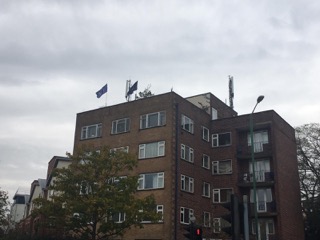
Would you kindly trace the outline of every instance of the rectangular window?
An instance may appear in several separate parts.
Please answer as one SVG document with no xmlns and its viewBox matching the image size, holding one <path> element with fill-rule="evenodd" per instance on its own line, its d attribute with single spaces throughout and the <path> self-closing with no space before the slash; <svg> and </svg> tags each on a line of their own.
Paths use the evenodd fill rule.
<svg viewBox="0 0 320 240">
<path fill-rule="evenodd" d="M 79 185 L 80 189 L 79 194 L 82 195 L 87 195 L 91 193 L 92 193 L 92 189 L 88 182 L 87 181 L 83 181 L 80 183 L 80 187 Z"/>
<path fill-rule="evenodd" d="M 203 212 L 203 226 L 206 227 L 211 227 L 211 222 L 210 217 L 211 219 L 210 212 Z"/>
<path fill-rule="evenodd" d="M 213 161 L 212 164 L 212 173 L 213 175 L 230 174 L 232 173 L 232 161 L 230 160 L 223 160 L 221 161 Z"/>
<path fill-rule="evenodd" d="M 261 232 L 265 232 L 267 234 L 271 235 L 275 234 L 274 223 L 273 219 L 265 219 L 261 220 L 258 220 L 258 231 Z M 251 228 L 252 230 L 252 234 L 255 235 L 256 233 L 255 225 L 255 221 L 253 219 Z"/>
<path fill-rule="evenodd" d="M 218 119 L 218 112 L 215 108 L 211 108 L 211 112 L 212 118 L 210 119 L 214 120 Z"/>
<path fill-rule="evenodd" d="M 222 203 L 229 202 L 231 201 L 232 189 L 213 189 L 213 203 Z"/>
<path fill-rule="evenodd" d="M 122 152 L 129 153 L 129 146 L 125 146 L 123 147 L 119 147 L 110 149 L 110 152 L 117 152 L 118 151 Z"/>
<path fill-rule="evenodd" d="M 203 154 L 202 159 L 202 167 L 208 169 L 210 169 L 210 156 L 209 156 L 205 154 Z"/>
<path fill-rule="evenodd" d="M 139 147 L 139 159 L 150 158 L 158 157 L 160 156 L 164 156 L 165 154 L 165 141 L 159 141 L 161 142 L 156 142 L 144 144 L 140 144 Z"/>
<path fill-rule="evenodd" d="M 209 142 L 209 129 L 203 126 L 202 127 L 202 139 L 208 142 Z"/>
<path fill-rule="evenodd" d="M 156 213 L 157 213 L 162 216 L 161 220 L 159 220 L 159 222 L 163 222 L 163 210 L 164 212 L 163 208 L 164 209 L 163 205 L 157 205 L 155 209 Z M 150 218 L 149 220 L 147 217 L 145 218 L 140 222 L 145 223 L 150 223 L 152 222 Z M 143 212 L 143 210 L 139 210 L 139 212 Z"/>
<path fill-rule="evenodd" d="M 190 224 L 191 222 L 190 218 L 194 216 L 194 212 L 193 209 L 182 207 L 180 209 L 180 222 L 184 224 Z"/>
<path fill-rule="evenodd" d="M 112 123 L 112 129 L 111 134 L 117 134 L 127 132 L 130 130 L 130 119 L 128 118 L 122 118 L 124 119 L 114 120 Z"/>
<path fill-rule="evenodd" d="M 181 144 L 181 159 L 185 160 L 189 162 L 194 162 L 194 152 L 193 148 L 190 147 L 183 144 Z"/>
<path fill-rule="evenodd" d="M 181 175 L 181 190 L 184 191 L 193 193 L 194 191 L 194 178 L 189 177 L 184 175 Z"/>
<path fill-rule="evenodd" d="M 81 140 L 93 138 L 101 137 L 102 129 L 102 124 L 100 123 L 101 124 L 96 124 L 88 126 L 86 126 L 82 127 L 81 134 Z"/>
<path fill-rule="evenodd" d="M 263 144 L 267 144 L 269 143 L 268 138 L 268 132 L 266 131 L 258 131 L 253 133 L 254 151 L 255 152 L 262 152 L 263 150 Z M 251 146 L 251 136 L 249 132 L 247 137 L 248 141 L 248 146 Z"/>
<path fill-rule="evenodd" d="M 262 189 L 260 189 L 260 188 L 256 190 L 256 194 L 257 210 L 259 212 L 267 212 L 267 203 L 273 202 L 272 201 L 272 192 L 270 188 Z M 254 201 L 254 193 L 252 189 L 250 191 L 250 202 L 253 203 Z"/>
<path fill-rule="evenodd" d="M 220 233 L 221 231 L 221 219 L 219 218 L 214 218 L 213 221 L 213 232 L 216 233 Z"/>
<path fill-rule="evenodd" d="M 216 147 L 229 146 L 231 145 L 231 134 L 229 131 L 228 133 L 212 134 L 212 147 Z"/>
<path fill-rule="evenodd" d="M 162 112 L 148 113 L 150 114 L 141 115 L 140 118 L 140 129 L 152 128 L 153 127 L 162 126 L 166 124 L 166 112 L 164 111 L 160 111 Z"/>
<path fill-rule="evenodd" d="M 112 220 L 116 223 L 121 223 L 125 221 L 126 214 L 123 212 L 119 212 L 117 213 L 116 213 L 112 215 Z"/>
<path fill-rule="evenodd" d="M 164 173 L 162 172 L 158 173 L 139 174 L 138 185 L 138 190 L 145 190 L 163 188 L 164 186 Z"/>
<path fill-rule="evenodd" d="M 182 120 L 181 125 L 183 129 L 191 133 L 194 133 L 194 124 L 193 120 L 184 115 L 182 115 Z"/>
<path fill-rule="evenodd" d="M 211 186 L 210 188 L 210 183 L 204 182 L 203 183 L 203 188 L 202 195 L 203 197 L 207 197 L 210 198 L 210 192 Z"/>
</svg>

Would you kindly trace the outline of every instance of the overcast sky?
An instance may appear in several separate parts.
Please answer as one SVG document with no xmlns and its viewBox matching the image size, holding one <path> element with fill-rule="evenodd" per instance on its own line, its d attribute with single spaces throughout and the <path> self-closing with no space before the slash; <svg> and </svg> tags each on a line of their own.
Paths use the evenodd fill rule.
<svg viewBox="0 0 320 240">
<path fill-rule="evenodd" d="M 239 115 L 251 112 L 258 96 L 265 95 L 265 99 L 258 105 L 256 112 L 273 109 L 294 127 L 311 122 L 320 122 L 319 80 L 320 70 L 320 1 L 287 0 L 269 1 L 242 0 L 174 1 L 130 0 L 104 1 L 64 0 L 36 1 L 0 0 L 0 176 L 0 188 L 9 192 L 11 198 L 17 190 L 29 190 L 31 182 L 35 179 L 46 177 L 48 161 L 55 155 L 64 156 L 73 149 L 76 113 L 105 106 L 106 96 L 97 99 L 95 93 L 108 82 L 107 106 L 125 102 L 124 96 L 126 80 L 139 81 L 138 91 L 142 91 L 150 84 L 152 93 L 159 94 L 172 90 L 184 97 L 211 92 L 223 101 L 228 100 L 228 75 L 234 76 L 235 91 L 234 106 Z"/>
</svg>

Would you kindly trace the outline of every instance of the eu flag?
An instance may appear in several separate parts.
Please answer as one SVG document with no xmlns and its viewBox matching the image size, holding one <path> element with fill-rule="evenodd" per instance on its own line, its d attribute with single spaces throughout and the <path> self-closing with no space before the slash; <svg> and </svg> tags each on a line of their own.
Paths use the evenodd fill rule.
<svg viewBox="0 0 320 240">
<path fill-rule="evenodd" d="M 127 94 L 127 95 L 131 95 L 133 92 L 137 90 L 138 85 L 138 81 L 136 81 L 130 88 Z"/>
<path fill-rule="evenodd" d="M 107 83 L 106 85 L 102 87 L 99 91 L 96 92 L 97 98 L 100 98 L 103 94 L 107 92 L 108 88 L 108 87 Z"/>
</svg>

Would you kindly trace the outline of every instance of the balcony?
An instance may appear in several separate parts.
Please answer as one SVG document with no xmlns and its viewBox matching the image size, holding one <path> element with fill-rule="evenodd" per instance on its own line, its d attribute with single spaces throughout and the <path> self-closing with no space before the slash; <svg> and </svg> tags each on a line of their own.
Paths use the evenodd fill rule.
<svg viewBox="0 0 320 240">
<path fill-rule="evenodd" d="M 259 217 L 268 217 L 275 216 L 277 215 L 276 202 L 274 201 L 269 202 L 263 201 L 258 201 L 257 204 L 257 212 Z M 254 203 L 250 203 L 250 215 L 253 216 L 254 216 Z"/>
<path fill-rule="evenodd" d="M 264 187 L 273 186 L 274 184 L 274 172 L 270 171 L 261 170 L 255 172 L 256 186 L 259 187 Z M 241 187 L 252 187 L 253 185 L 253 174 L 254 173 L 250 172 L 239 173 L 238 186 Z"/>
<path fill-rule="evenodd" d="M 271 144 L 268 142 L 262 141 L 258 141 L 260 142 L 254 142 L 254 153 L 256 157 L 260 157 L 271 156 L 272 154 Z M 250 159 L 251 157 L 251 144 L 247 144 L 249 143 L 245 144 L 241 144 L 237 146 L 237 155 L 238 159 Z"/>
</svg>

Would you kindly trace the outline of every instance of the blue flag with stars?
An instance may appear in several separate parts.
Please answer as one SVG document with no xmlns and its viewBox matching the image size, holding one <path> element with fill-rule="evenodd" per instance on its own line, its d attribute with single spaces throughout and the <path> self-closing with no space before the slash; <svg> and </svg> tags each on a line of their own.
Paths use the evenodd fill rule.
<svg viewBox="0 0 320 240">
<path fill-rule="evenodd" d="M 106 84 L 106 85 L 102 87 L 99 91 L 96 92 L 97 98 L 99 98 L 105 93 L 108 91 L 108 84 Z"/>
</svg>

